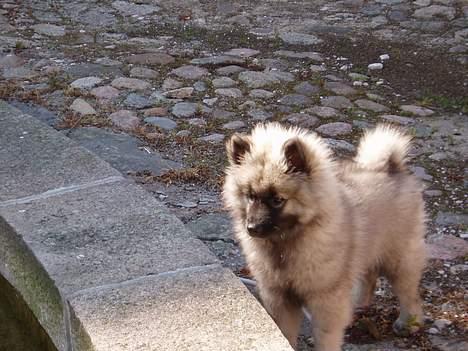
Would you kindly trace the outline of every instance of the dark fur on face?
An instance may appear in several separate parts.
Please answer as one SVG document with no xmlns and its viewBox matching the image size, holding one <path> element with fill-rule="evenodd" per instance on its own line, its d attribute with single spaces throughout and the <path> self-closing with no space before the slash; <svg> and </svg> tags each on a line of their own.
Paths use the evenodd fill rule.
<svg viewBox="0 0 468 351">
<path fill-rule="evenodd" d="M 279 195 L 277 193 L 273 187 L 264 191 L 260 191 L 256 192 L 254 189 L 251 189 L 248 195 L 246 210 L 246 225 L 249 235 L 256 237 L 267 237 L 274 234 L 280 234 L 285 230 L 293 228 L 297 222 L 297 220 L 294 216 L 283 213 L 283 209 L 287 200 Z"/>
<path fill-rule="evenodd" d="M 284 211 L 285 205 L 293 194 L 281 195 L 275 188 L 275 182 L 268 184 L 256 184 L 253 181 L 244 188 L 241 195 L 245 197 L 245 209 L 243 217 L 248 234 L 253 237 L 266 238 L 283 233 L 287 230 L 291 230 L 298 222 L 296 215 L 290 214 Z M 306 154 L 305 147 L 299 138 L 292 138 L 283 143 L 281 151 L 283 155 L 284 168 L 283 172 L 285 177 L 290 178 L 308 176 L 311 172 L 311 164 L 308 159 Z M 228 156 L 232 165 L 241 166 L 250 154 L 252 146 L 250 137 L 244 135 L 234 134 L 227 144 Z"/>
</svg>

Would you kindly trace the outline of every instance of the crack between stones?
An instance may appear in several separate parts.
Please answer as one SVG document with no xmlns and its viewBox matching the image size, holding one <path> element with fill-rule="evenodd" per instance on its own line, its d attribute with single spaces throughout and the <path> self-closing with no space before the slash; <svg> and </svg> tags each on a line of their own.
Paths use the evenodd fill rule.
<svg viewBox="0 0 468 351">
<path fill-rule="evenodd" d="M 87 292 L 96 291 L 112 288 L 124 287 L 133 284 L 137 282 L 156 277 L 169 277 L 174 276 L 181 273 L 188 272 L 195 272 L 218 267 L 221 268 L 223 267 L 219 263 L 209 263 L 211 264 L 193 266 L 175 269 L 175 270 L 168 271 L 155 274 L 150 273 L 146 275 L 130 279 L 122 282 L 106 284 L 94 287 L 83 289 L 75 292 L 70 295 L 68 299 L 69 300 L 82 294 Z"/>
<path fill-rule="evenodd" d="M 0 208 L 15 205 L 28 203 L 33 201 L 42 200 L 51 197 L 57 196 L 68 193 L 86 189 L 101 185 L 112 183 L 125 180 L 124 176 L 113 176 L 93 181 L 88 183 L 77 185 L 73 185 L 65 187 L 62 187 L 46 191 L 42 193 L 29 196 L 21 198 L 4 201 L 0 203 Z"/>
<path fill-rule="evenodd" d="M 234 244 L 236 244 L 235 240 L 231 239 L 222 238 L 214 237 L 207 238 L 199 236 L 197 236 L 197 240 L 198 239 L 204 242 L 212 242 L 221 241 L 225 243 Z"/>
</svg>

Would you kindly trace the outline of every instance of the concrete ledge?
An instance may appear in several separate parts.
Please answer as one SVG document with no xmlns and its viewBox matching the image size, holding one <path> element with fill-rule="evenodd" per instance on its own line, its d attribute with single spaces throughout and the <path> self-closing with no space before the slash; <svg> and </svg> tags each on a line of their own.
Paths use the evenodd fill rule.
<svg viewBox="0 0 468 351">
<path fill-rule="evenodd" d="M 202 242 L 194 238 L 188 230 L 155 199 L 135 184 L 123 180 L 83 189 L 29 202 L 0 207 L 0 213 L 15 229 L 30 246 L 60 289 L 67 294 L 97 286 L 121 282 L 139 277 L 177 269 L 214 263 L 216 259 Z"/>
<path fill-rule="evenodd" d="M 58 350 L 69 350 L 69 338 L 67 334 L 66 321 L 66 310 L 64 306 L 62 297 L 58 289 L 40 262 L 35 256 L 28 246 L 9 224 L 2 218 L 0 212 L 0 273 L 21 295 L 23 299 L 56 346 Z"/>
<path fill-rule="evenodd" d="M 71 298 L 74 314 L 80 319 L 87 330 L 93 330 L 91 339 L 97 350 L 111 350 L 115 351 L 134 350 L 193 350 L 202 351 L 225 350 L 257 350 L 272 351 L 289 350 L 290 346 L 260 305 L 231 272 L 217 265 L 194 267 L 143 278 L 114 286 L 95 288 L 78 293 Z"/>
<path fill-rule="evenodd" d="M 16 288 L 60 351 L 95 350 L 290 350 L 289 345 L 267 314 L 233 274 L 220 267 L 216 259 L 201 241 L 197 240 L 164 206 L 138 186 L 126 180 L 109 165 L 59 133 L 0 101 L 0 161 L 3 167 L 0 173 L 0 273 Z"/>
</svg>

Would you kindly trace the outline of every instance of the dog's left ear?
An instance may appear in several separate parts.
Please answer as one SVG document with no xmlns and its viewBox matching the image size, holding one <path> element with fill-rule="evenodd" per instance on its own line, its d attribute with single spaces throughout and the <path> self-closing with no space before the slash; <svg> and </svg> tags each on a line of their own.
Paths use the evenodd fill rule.
<svg viewBox="0 0 468 351">
<path fill-rule="evenodd" d="M 239 165 L 242 161 L 246 153 L 250 152 L 251 146 L 250 137 L 236 133 L 227 141 L 226 146 L 228 158 L 230 163 L 234 165 L 234 164 Z"/>
<path fill-rule="evenodd" d="M 303 143 L 299 138 L 295 137 L 285 142 L 283 146 L 283 150 L 285 158 L 287 165 L 287 173 L 302 173 L 309 174 L 311 170 L 310 165 L 307 158 L 306 147 Z"/>
</svg>

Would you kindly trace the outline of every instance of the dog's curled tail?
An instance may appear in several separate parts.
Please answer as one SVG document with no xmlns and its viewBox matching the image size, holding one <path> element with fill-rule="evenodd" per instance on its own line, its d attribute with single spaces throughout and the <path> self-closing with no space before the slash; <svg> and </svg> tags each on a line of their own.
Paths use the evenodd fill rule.
<svg viewBox="0 0 468 351">
<path fill-rule="evenodd" d="M 379 125 L 374 129 L 366 132 L 360 142 L 355 160 L 358 165 L 363 168 L 374 171 L 382 171 L 390 173 L 395 173 L 407 170 L 406 161 L 412 138 L 397 128 L 387 125 Z"/>
</svg>

